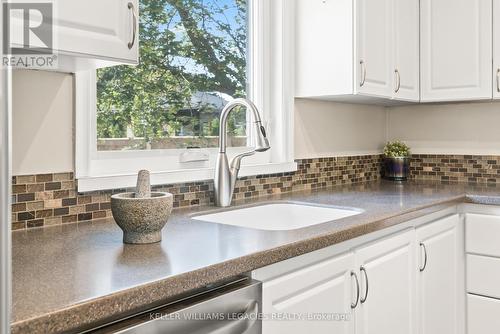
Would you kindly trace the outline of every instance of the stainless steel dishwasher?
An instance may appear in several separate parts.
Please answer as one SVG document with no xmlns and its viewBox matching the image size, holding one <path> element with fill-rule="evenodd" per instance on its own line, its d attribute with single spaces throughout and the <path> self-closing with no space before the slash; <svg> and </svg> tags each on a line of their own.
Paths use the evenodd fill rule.
<svg viewBox="0 0 500 334">
<path fill-rule="evenodd" d="M 249 279 L 244 279 L 196 295 L 170 304 L 163 307 L 94 331 L 92 333 L 121 334 L 258 334 L 262 333 L 261 310 L 262 291 L 260 282 Z"/>
</svg>

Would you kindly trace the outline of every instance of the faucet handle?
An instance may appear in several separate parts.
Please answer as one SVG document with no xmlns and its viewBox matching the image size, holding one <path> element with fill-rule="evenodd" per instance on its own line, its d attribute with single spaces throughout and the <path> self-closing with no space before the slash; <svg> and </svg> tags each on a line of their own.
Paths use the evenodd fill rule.
<svg viewBox="0 0 500 334">
<path fill-rule="evenodd" d="M 251 156 L 255 154 L 255 151 L 248 151 L 237 155 L 231 159 L 230 164 L 230 168 L 234 170 L 239 170 L 241 166 L 241 160 L 245 157 Z"/>
</svg>

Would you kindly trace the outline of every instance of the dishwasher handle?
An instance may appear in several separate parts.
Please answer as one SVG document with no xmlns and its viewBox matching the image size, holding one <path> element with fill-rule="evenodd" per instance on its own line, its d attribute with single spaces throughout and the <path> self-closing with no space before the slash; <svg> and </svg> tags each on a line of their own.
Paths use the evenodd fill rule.
<svg viewBox="0 0 500 334">
<path fill-rule="evenodd" d="M 250 302 L 245 311 L 241 312 L 241 317 L 237 320 L 233 320 L 227 323 L 222 325 L 217 329 L 212 329 L 211 334 L 241 334 L 246 333 L 248 329 L 252 327 L 257 320 L 259 316 L 258 312 L 259 308 L 259 305 L 257 301 Z"/>
</svg>

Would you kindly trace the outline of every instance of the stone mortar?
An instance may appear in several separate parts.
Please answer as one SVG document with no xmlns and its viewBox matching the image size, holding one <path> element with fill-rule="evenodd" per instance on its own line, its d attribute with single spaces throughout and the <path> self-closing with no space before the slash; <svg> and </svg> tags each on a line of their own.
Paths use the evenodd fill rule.
<svg viewBox="0 0 500 334">
<path fill-rule="evenodd" d="M 149 198 L 136 198 L 134 193 L 122 193 L 111 196 L 111 207 L 113 216 L 117 224 L 123 231 L 123 242 L 129 244 L 147 244 L 161 242 L 161 230 L 165 225 L 171 213 L 173 204 L 173 195 L 169 193 L 153 192 Z"/>
</svg>

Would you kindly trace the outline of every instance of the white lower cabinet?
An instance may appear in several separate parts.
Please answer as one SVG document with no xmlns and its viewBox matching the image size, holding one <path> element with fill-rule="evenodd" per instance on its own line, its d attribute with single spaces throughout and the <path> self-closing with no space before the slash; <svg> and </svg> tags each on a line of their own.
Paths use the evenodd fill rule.
<svg viewBox="0 0 500 334">
<path fill-rule="evenodd" d="M 498 241 L 500 237 L 500 215 L 484 214 L 477 214 L 471 213 L 466 215 L 466 249 L 467 253 L 494 257 L 500 258 L 500 244 Z"/>
<path fill-rule="evenodd" d="M 312 334 L 325 334 L 329 333 L 344 334 L 353 333 L 353 323 L 351 319 L 351 269 L 354 265 L 354 256 L 351 252 L 298 270 L 270 281 L 263 283 L 263 313 L 273 318 L 263 321 L 263 333 Z M 304 316 L 330 314 L 346 315 L 348 319 L 336 321 L 316 321 L 306 318 L 302 319 L 298 318 Z"/>
<path fill-rule="evenodd" d="M 324 334 L 425 334 L 463 334 L 465 329 L 465 307 L 463 229 L 458 215 L 452 215 L 438 220 L 417 229 L 411 229 L 356 247 L 349 247 L 337 252 L 335 246 L 317 252 L 317 258 L 312 253 L 261 269 L 254 277 L 263 281 L 263 334 Z M 427 251 L 427 264 L 425 260 L 424 246 Z"/>
<path fill-rule="evenodd" d="M 486 214 L 480 213 L 470 213 L 466 214 L 466 246 L 467 254 L 466 258 L 467 262 L 467 329 L 467 334 L 474 334 L 495 333 L 499 331 L 500 325 L 500 289 L 499 285 L 500 279 L 500 212 L 490 207 L 486 210 Z"/>
<path fill-rule="evenodd" d="M 415 299 L 414 230 L 411 230 L 383 240 L 355 251 L 356 260 L 359 272 L 361 289 L 359 306 L 355 312 L 356 334 L 398 334 L 405 333 L 410 334 L 415 333 Z"/>
<path fill-rule="evenodd" d="M 416 229 L 417 241 L 417 260 L 418 264 L 417 277 L 417 294 L 418 334 L 438 334 L 442 333 L 453 334 L 463 334 L 465 329 L 465 300 L 463 228 L 458 215 L 454 215 Z"/>
<path fill-rule="evenodd" d="M 469 294 L 467 298 L 468 310 L 468 317 L 467 334 L 476 334 L 497 333 L 500 327 L 500 300 Z"/>
<path fill-rule="evenodd" d="M 468 254 L 466 258 L 467 260 L 467 292 L 488 297 L 500 299 L 500 258 Z"/>
</svg>

